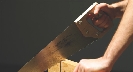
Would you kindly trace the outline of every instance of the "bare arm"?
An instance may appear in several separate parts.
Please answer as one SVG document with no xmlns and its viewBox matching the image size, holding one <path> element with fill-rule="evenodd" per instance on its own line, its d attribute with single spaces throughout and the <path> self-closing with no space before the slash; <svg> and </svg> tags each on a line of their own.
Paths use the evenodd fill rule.
<svg viewBox="0 0 133 72">
<path fill-rule="evenodd" d="M 115 13 L 116 13 L 114 18 L 121 18 L 122 16 L 122 19 L 115 34 L 114 35 L 105 53 L 102 57 L 95 59 L 82 59 L 79 63 L 74 70 L 74 72 L 89 72 L 87 71 L 94 72 L 110 72 L 112 68 L 112 67 L 116 61 L 122 53 L 128 46 L 132 41 L 133 39 L 133 15 L 132 11 L 133 13 L 133 7 L 132 9 L 133 4 L 133 0 L 124 0 L 126 1 L 121 1 L 117 3 L 112 3 L 114 4 L 109 5 L 105 3 L 104 3 L 97 5 L 94 11 L 95 15 L 96 14 L 101 10 L 105 11 L 106 12 L 111 16 Z M 98 21 L 94 23 L 101 23 L 99 22 L 103 19 L 101 18 L 95 21 Z M 112 12 L 113 8 L 115 9 L 114 12 Z M 104 22 L 105 24 L 110 22 Z M 123 14 L 124 12 L 124 16 Z"/>
<path fill-rule="evenodd" d="M 133 4 L 133 0 L 129 0 L 128 3 L 127 7 L 120 23 L 117 30 L 112 39 L 103 57 L 110 60 L 109 61 L 109 62 L 112 66 L 121 54 L 128 46 L 132 41 L 133 39 L 133 12 L 132 14 L 133 10 L 133 7 L 132 9 Z"/>
</svg>

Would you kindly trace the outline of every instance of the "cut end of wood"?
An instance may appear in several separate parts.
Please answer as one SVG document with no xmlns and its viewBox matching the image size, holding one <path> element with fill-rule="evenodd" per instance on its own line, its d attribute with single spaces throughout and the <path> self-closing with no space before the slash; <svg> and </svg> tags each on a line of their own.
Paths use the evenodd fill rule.
<svg viewBox="0 0 133 72">
<path fill-rule="evenodd" d="M 49 67 L 48 72 L 73 72 L 74 68 L 76 67 L 78 63 L 67 59 L 64 60 L 59 63 L 58 63 L 50 68 Z"/>
</svg>

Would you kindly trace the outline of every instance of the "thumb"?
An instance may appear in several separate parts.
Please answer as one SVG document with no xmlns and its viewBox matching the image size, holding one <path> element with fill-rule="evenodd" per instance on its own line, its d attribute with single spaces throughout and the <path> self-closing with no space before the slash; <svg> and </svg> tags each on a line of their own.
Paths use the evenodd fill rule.
<svg viewBox="0 0 133 72">
<path fill-rule="evenodd" d="M 105 3 L 101 3 L 95 6 L 94 14 L 98 14 L 101 9 L 102 8 L 107 6 L 107 4 Z"/>
<path fill-rule="evenodd" d="M 97 13 L 98 15 L 98 13 L 100 9 L 98 6 L 99 5 L 96 5 L 94 11 L 95 16 Z"/>
</svg>

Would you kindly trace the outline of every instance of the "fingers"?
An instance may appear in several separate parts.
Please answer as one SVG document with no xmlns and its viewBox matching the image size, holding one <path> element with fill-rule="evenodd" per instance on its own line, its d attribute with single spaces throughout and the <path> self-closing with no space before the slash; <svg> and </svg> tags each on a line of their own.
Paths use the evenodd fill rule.
<svg viewBox="0 0 133 72">
<path fill-rule="evenodd" d="M 93 23 L 97 26 L 103 23 L 105 20 L 107 16 L 104 14 L 102 16 L 98 18 L 94 18 L 92 19 Z"/>
<path fill-rule="evenodd" d="M 88 72 L 86 65 L 83 63 L 86 63 L 84 62 L 88 60 L 85 59 L 84 59 L 80 60 L 80 61 L 76 67 L 75 68 L 73 72 Z"/>
<path fill-rule="evenodd" d="M 83 67 L 79 65 L 78 72 L 85 72 Z"/>
<path fill-rule="evenodd" d="M 106 25 L 108 20 L 107 19 L 106 17 L 104 22 L 103 20 L 103 23 L 98 25 L 98 27 L 103 28 L 105 28 Z"/>
<path fill-rule="evenodd" d="M 98 14 L 101 9 L 107 7 L 107 4 L 105 3 L 101 3 L 95 6 L 94 14 Z"/>
<path fill-rule="evenodd" d="M 90 14 L 89 13 L 88 18 L 92 20 L 92 23 L 98 27 L 103 28 L 107 28 L 112 21 L 109 16 L 102 11 L 100 11 L 98 15 Z M 99 15 L 100 13 L 100 17 Z"/>
<path fill-rule="evenodd" d="M 108 65 L 108 63 L 105 58 L 99 58 L 95 59 L 84 59 L 80 60 L 80 61 L 76 67 L 75 68 L 73 72 L 107 72 L 111 71 L 111 69 L 112 67 Z"/>
<path fill-rule="evenodd" d="M 107 15 L 106 17 L 105 13 L 103 16 L 98 19 L 94 19 L 92 20 L 95 25 L 101 28 L 105 28 L 104 27 L 107 23 L 109 20 Z"/>
<path fill-rule="evenodd" d="M 108 20 L 110 20 L 109 16 L 107 21 L 106 19 L 106 24 L 102 27 L 107 28 L 111 25 L 111 21 Z"/>
<path fill-rule="evenodd" d="M 83 66 L 82 65 L 82 60 L 80 60 L 80 61 L 76 67 L 75 68 L 73 72 L 85 72 L 85 70 Z"/>
<path fill-rule="evenodd" d="M 101 28 L 107 28 L 108 27 L 111 22 L 112 24 L 112 19 L 108 13 L 110 12 L 108 6 L 109 5 L 105 3 L 101 3 L 97 5 L 96 4 L 94 11 L 94 13 L 88 14 L 87 20 L 88 18 L 91 19 L 93 24 Z"/>
<path fill-rule="evenodd" d="M 89 13 L 86 19 L 93 19 L 91 18 L 95 17 L 95 15 L 91 13 Z"/>
<path fill-rule="evenodd" d="M 106 3 L 101 3 L 97 5 L 96 4 L 94 11 L 94 13 L 95 15 L 99 13 L 100 10 L 105 12 L 106 14 L 110 16 L 111 19 L 114 19 L 115 18 L 114 7 L 113 7 L 110 5 Z"/>
<path fill-rule="evenodd" d="M 88 72 L 84 70 L 84 66 L 83 68 L 82 65 L 78 64 L 75 68 L 73 72 Z"/>
<path fill-rule="evenodd" d="M 75 67 L 75 68 L 73 72 L 78 72 L 79 64 Z"/>
</svg>

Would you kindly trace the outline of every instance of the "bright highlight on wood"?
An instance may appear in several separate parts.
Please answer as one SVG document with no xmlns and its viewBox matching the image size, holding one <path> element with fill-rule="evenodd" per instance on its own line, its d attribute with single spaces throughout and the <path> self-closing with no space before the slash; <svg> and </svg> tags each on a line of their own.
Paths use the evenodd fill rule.
<svg viewBox="0 0 133 72">
<path fill-rule="evenodd" d="M 66 60 L 59 62 L 61 63 L 58 63 L 50 68 L 49 67 L 48 72 L 73 72 L 74 69 L 78 63 L 67 59 L 64 59 Z"/>
</svg>

